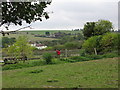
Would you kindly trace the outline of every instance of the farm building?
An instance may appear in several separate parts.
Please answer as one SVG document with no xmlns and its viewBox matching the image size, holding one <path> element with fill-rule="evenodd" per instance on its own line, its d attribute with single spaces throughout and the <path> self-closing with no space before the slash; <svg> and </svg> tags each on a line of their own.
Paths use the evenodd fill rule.
<svg viewBox="0 0 120 90">
<path fill-rule="evenodd" d="M 35 43 L 31 43 L 31 46 L 33 46 L 40 50 L 47 48 L 47 46 L 40 43 L 40 44 Z"/>
</svg>

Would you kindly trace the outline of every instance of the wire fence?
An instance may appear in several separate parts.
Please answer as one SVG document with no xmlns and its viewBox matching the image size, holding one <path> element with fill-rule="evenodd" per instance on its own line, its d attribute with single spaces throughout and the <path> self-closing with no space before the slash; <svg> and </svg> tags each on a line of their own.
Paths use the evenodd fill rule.
<svg viewBox="0 0 120 90">
<path fill-rule="evenodd" d="M 80 49 L 68 50 L 67 49 L 59 51 L 61 52 L 60 57 L 64 57 L 62 58 L 67 57 L 76 56 L 80 56 Z M 39 51 L 41 50 L 35 52 L 36 57 L 37 56 L 40 57 L 45 53 L 51 53 L 53 57 L 57 57 L 57 55 L 56 51 Z"/>
</svg>

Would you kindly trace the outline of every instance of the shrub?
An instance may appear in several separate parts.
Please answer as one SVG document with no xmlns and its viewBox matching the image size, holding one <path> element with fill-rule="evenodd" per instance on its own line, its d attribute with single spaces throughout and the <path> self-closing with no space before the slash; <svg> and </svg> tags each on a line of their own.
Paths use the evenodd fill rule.
<svg viewBox="0 0 120 90">
<path fill-rule="evenodd" d="M 85 49 L 81 49 L 80 52 L 80 56 L 85 56 Z"/>
<path fill-rule="evenodd" d="M 88 61 L 89 59 L 90 58 L 79 56 L 74 56 L 69 59 L 75 60 L 73 61 L 75 62 L 84 61 Z"/>
<path fill-rule="evenodd" d="M 39 60 L 37 61 L 33 61 L 28 63 L 30 67 L 31 66 L 38 66 L 46 64 L 44 62 L 44 61 Z"/>
<path fill-rule="evenodd" d="M 101 59 L 103 58 L 102 55 L 88 55 L 84 56 L 92 60 Z"/>
<path fill-rule="evenodd" d="M 52 58 L 53 58 L 51 53 L 44 53 L 43 55 L 43 59 L 45 59 L 46 63 L 47 64 L 51 64 L 52 62 Z"/>
<path fill-rule="evenodd" d="M 43 50 L 53 50 L 53 47 L 48 47 Z"/>
<path fill-rule="evenodd" d="M 101 56 L 104 58 L 109 58 L 118 57 L 118 54 L 114 53 L 108 53 Z"/>
<path fill-rule="evenodd" d="M 119 37 L 118 39 L 119 34 L 113 33 L 105 33 L 107 34 L 103 35 L 102 40 L 101 38 L 100 43 L 102 48 L 102 52 L 105 53 L 111 52 L 115 50 L 118 50 L 119 42 Z"/>
<path fill-rule="evenodd" d="M 89 38 L 86 40 L 85 41 L 82 46 L 83 49 L 85 49 L 85 52 L 89 54 L 95 54 L 95 50 L 93 49 L 97 48 L 96 49 L 97 54 L 100 48 L 100 44 L 99 43 L 101 42 L 99 42 L 101 39 L 102 38 L 100 34 L 99 36 L 93 36 Z"/>
<path fill-rule="evenodd" d="M 2 70 L 6 70 L 19 69 L 25 67 L 29 67 L 28 64 L 22 63 L 23 64 L 19 63 L 18 64 L 14 64 L 6 65 L 2 67 Z"/>
<path fill-rule="evenodd" d="M 29 67 L 38 66 L 46 64 L 44 62 L 39 60 L 40 61 L 32 61 L 28 63 L 24 63 L 10 64 L 6 65 L 2 67 L 2 70 L 6 70 L 19 69 Z"/>
</svg>

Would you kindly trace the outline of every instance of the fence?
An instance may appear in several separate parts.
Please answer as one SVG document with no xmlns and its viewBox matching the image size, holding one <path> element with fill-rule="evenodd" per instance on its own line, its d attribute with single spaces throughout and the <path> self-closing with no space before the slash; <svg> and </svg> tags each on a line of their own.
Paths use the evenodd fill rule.
<svg viewBox="0 0 120 90">
<path fill-rule="evenodd" d="M 53 57 L 57 57 L 57 54 L 55 50 L 53 51 L 54 50 L 48 51 L 44 51 L 46 50 L 40 51 L 42 50 L 37 50 L 36 52 L 35 50 L 35 55 L 33 57 L 29 58 L 26 59 L 28 60 L 41 59 L 42 59 L 43 54 L 46 53 L 51 53 Z M 66 50 L 61 50 L 61 54 L 60 57 L 62 58 L 66 58 L 64 57 L 68 58 L 67 57 L 75 56 L 79 56 L 80 54 L 80 49 L 69 50 L 65 49 Z M 8 56 L 7 57 L 3 57 L 4 62 L 5 60 L 9 61 L 17 61 L 15 60 L 20 61 L 18 60 L 22 61 L 24 59 L 20 58 L 16 58 Z M 15 63 L 16 63 L 17 62 L 15 62 Z"/>
<path fill-rule="evenodd" d="M 65 49 L 66 50 L 61 50 L 61 55 L 60 56 L 64 58 L 65 57 L 78 56 L 80 55 L 80 49 L 69 50 Z M 37 51 L 36 50 L 35 55 L 39 57 L 43 55 L 45 53 L 50 53 L 54 56 L 52 57 L 56 57 L 57 56 L 56 51 L 39 51 L 41 50 Z"/>
</svg>

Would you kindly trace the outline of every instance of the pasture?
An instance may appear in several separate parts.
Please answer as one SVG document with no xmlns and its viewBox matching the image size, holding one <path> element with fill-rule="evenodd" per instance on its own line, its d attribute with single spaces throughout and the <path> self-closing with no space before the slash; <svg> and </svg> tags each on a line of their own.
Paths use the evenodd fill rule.
<svg viewBox="0 0 120 90">
<path fill-rule="evenodd" d="M 53 34 L 58 32 L 71 33 L 71 34 L 82 33 L 81 31 L 76 31 L 64 30 L 37 30 L 31 31 L 27 30 L 29 31 L 21 31 L 23 32 L 27 32 L 31 34 L 38 34 L 45 35 L 45 32 L 50 32 L 50 34 Z"/>
<path fill-rule="evenodd" d="M 75 31 L 63 30 L 59 31 L 61 30 L 37 30 L 33 31 L 23 31 L 15 32 L 18 34 L 14 34 L 10 33 L 10 35 L 7 35 L 6 33 L 5 37 L 7 37 L 12 38 L 10 37 L 18 38 L 19 36 L 23 36 L 23 35 L 27 36 L 29 40 L 34 41 L 46 41 L 59 40 L 55 38 L 39 37 L 34 37 L 35 34 L 44 35 L 45 35 L 45 32 L 50 32 L 50 34 L 53 34 L 58 32 L 69 33 L 73 34 L 82 33 L 81 31 Z"/>
<path fill-rule="evenodd" d="M 35 36 L 29 33 L 30 34 L 26 34 L 26 32 L 20 32 L 17 34 L 12 34 L 4 36 L 6 37 L 13 38 L 11 37 L 18 38 L 20 36 L 27 36 L 28 40 L 35 41 L 48 41 L 57 40 L 59 39 L 52 38 L 40 37 L 33 37 Z"/>
<path fill-rule="evenodd" d="M 105 59 L 95 60 L 82 62 L 70 63 L 56 64 L 50 65 L 40 66 L 25 68 L 13 70 L 6 70 L 2 72 L 3 78 L 2 82 L 3 88 L 118 88 L 118 58 L 109 58 Z"/>
</svg>

